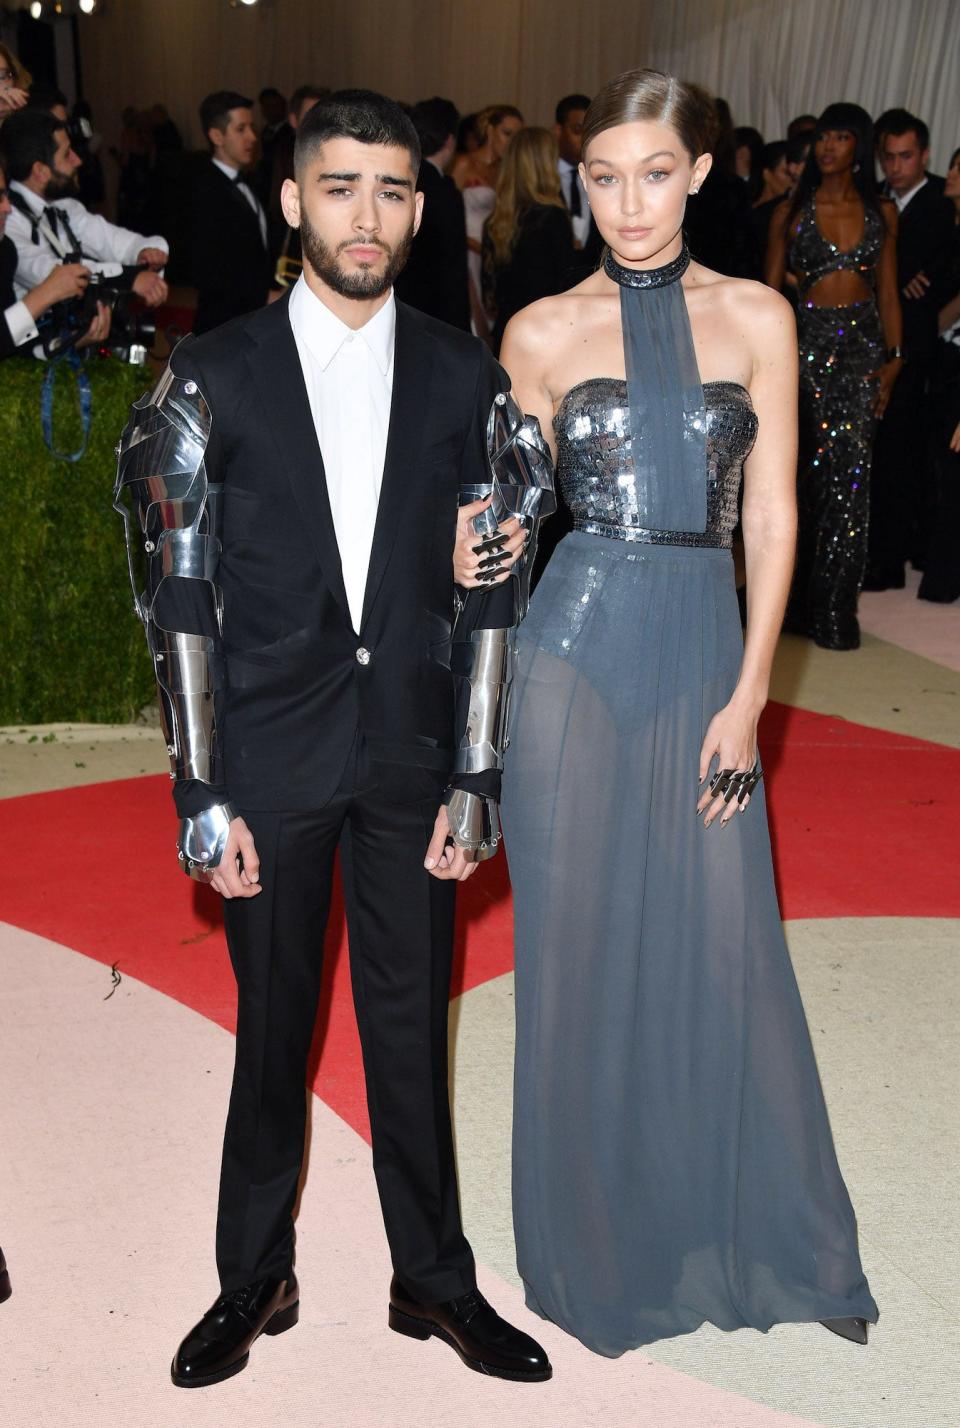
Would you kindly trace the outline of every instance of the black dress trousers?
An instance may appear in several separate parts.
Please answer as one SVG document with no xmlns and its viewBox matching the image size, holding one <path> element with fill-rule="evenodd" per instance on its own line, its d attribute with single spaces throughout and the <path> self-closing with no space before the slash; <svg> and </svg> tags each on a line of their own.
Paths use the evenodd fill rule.
<svg viewBox="0 0 960 1428">
<path fill-rule="evenodd" d="M 339 788 L 324 808 L 310 812 L 242 811 L 257 844 L 262 892 L 254 898 L 224 901 L 227 939 L 239 989 L 235 1071 L 224 1145 L 217 1230 L 217 1262 L 224 1293 L 265 1276 L 285 1276 L 293 1260 L 293 1210 L 304 1150 L 307 1061 L 318 1003 L 324 933 L 329 911 L 335 854 L 339 846 L 347 918 L 352 986 L 364 1063 L 376 1177 L 394 1269 L 409 1291 L 424 1302 L 446 1301 L 475 1286 L 474 1260 L 461 1228 L 447 1086 L 447 1026 L 456 886 L 430 877 L 422 863 L 436 815 L 438 800 L 397 802 L 383 796 L 362 753 L 355 750 Z"/>
</svg>

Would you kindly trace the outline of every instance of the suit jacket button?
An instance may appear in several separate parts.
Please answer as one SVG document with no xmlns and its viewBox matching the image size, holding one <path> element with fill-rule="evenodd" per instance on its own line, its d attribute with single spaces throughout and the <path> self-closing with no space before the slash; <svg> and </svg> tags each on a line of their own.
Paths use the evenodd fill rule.
<svg viewBox="0 0 960 1428">
<path fill-rule="evenodd" d="M 371 657 L 370 651 L 363 647 L 359 647 L 356 652 L 356 658 L 359 663 L 364 666 L 369 664 Z"/>
</svg>

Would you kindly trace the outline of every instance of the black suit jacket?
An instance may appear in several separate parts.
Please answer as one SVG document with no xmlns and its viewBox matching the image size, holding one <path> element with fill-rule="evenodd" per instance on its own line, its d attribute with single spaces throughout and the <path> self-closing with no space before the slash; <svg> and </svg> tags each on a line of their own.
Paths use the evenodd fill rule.
<svg viewBox="0 0 960 1428">
<path fill-rule="evenodd" d="M 3 316 L 7 308 L 16 302 L 13 281 L 17 264 L 16 248 L 12 241 L 4 235 L 0 240 L 0 359 L 11 355 L 17 350 L 9 328 Z"/>
<path fill-rule="evenodd" d="M 196 179 L 193 210 L 192 269 L 194 282 L 199 290 L 194 332 L 203 333 L 235 317 L 251 312 L 265 304 L 272 279 L 272 267 L 256 215 L 249 200 L 211 160 L 200 166 Z"/>
<path fill-rule="evenodd" d="M 396 295 L 409 305 L 464 331 L 470 331 L 470 315 L 468 291 L 467 243 L 463 198 L 452 179 L 442 174 L 425 158 L 420 166 L 417 187 L 424 195 L 423 217 L 406 266 L 396 282 Z"/>
<path fill-rule="evenodd" d="M 175 375 L 195 380 L 212 410 L 212 434 L 205 459 L 210 480 L 223 485 L 220 575 L 223 603 L 222 641 L 208 613 L 196 632 L 213 634 L 224 655 L 225 685 L 216 698 L 224 754 L 226 794 L 243 809 L 317 809 L 333 794 L 358 731 L 363 738 L 384 796 L 401 802 L 440 797 L 451 770 L 455 745 L 454 683 L 450 668 L 454 594 L 452 563 L 460 484 L 489 480 L 485 431 L 490 405 L 508 380 L 483 344 L 398 302 L 392 407 L 381 492 L 359 635 L 351 626 L 323 466 L 285 298 L 202 338 L 186 338 L 171 358 Z M 186 784 L 175 791 L 180 815 L 210 804 L 209 788 Z M 491 599 L 495 592 L 473 592 L 469 598 Z"/>
<path fill-rule="evenodd" d="M 939 310 L 952 295 L 950 282 L 956 236 L 953 205 L 943 194 L 943 180 L 931 175 L 927 183 L 911 199 L 899 216 L 897 251 L 898 285 L 901 291 L 901 304 L 903 315 L 903 346 L 907 360 L 924 362 L 932 358 L 937 351 Z M 903 297 L 902 289 L 921 271 L 930 279 L 930 286 L 922 298 Z"/>
<path fill-rule="evenodd" d="M 498 266 L 488 231 L 484 232 L 483 245 L 485 295 L 489 284 L 492 305 L 496 314 L 492 335 L 495 350 L 499 351 L 506 323 L 520 310 L 539 299 L 566 291 L 571 285 L 569 276 L 580 254 L 575 248 L 570 218 L 566 208 L 557 205 L 535 204 L 520 215 L 512 250 L 506 263 Z"/>
</svg>

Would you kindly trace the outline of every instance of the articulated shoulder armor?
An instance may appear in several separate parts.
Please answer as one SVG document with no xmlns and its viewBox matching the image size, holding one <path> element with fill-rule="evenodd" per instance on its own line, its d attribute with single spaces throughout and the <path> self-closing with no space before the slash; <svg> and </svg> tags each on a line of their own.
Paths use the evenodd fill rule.
<svg viewBox="0 0 960 1428">
<path fill-rule="evenodd" d="M 123 518 L 136 613 L 144 624 L 159 688 L 161 719 L 174 779 L 222 783 L 222 760 L 217 734 L 213 694 L 224 683 L 223 658 L 214 635 L 184 632 L 164 627 L 157 617 L 158 598 L 165 581 L 202 581 L 209 587 L 214 623 L 219 636 L 222 608 L 217 575 L 221 548 L 218 534 L 221 487 L 208 482 L 204 459 L 211 428 L 210 410 L 195 381 L 178 378 L 169 365 L 155 387 L 135 404 L 119 444 L 114 506 Z M 190 872 L 195 862 L 215 867 L 225 840 L 225 820 L 198 827 L 202 817 L 184 820 L 180 855 Z M 139 594 L 135 545 L 141 541 L 146 558 L 146 587 Z"/>
<path fill-rule="evenodd" d="M 462 606 L 454 632 L 453 669 L 459 684 L 457 703 L 461 735 L 454 767 L 454 775 L 470 775 L 503 770 L 503 755 L 508 745 L 509 698 L 516 662 L 515 633 L 528 608 L 530 580 L 540 520 L 557 510 L 552 461 L 536 418 L 525 416 L 512 396 L 501 392 L 494 400 L 486 429 L 491 482 L 461 487 L 461 505 L 492 495 L 491 505 L 473 521 L 483 544 L 495 537 L 502 521 L 514 516 L 529 532 L 526 550 L 514 566 L 504 590 L 472 592 Z M 478 862 L 494 855 L 501 837 L 496 799 L 451 786 L 444 798 L 455 844 L 469 850 Z"/>
</svg>

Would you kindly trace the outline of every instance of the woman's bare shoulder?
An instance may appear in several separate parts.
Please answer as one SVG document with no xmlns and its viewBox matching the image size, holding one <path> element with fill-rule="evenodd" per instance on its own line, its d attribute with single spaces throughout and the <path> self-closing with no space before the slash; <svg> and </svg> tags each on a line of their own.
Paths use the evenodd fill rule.
<svg viewBox="0 0 960 1428">
<path fill-rule="evenodd" d="M 564 293 L 540 299 L 518 312 L 508 323 L 506 333 L 512 342 L 526 350 L 552 351 L 560 341 L 577 329 L 589 311 L 590 305 L 596 301 L 596 295 L 590 288 L 591 279 L 587 280 Z"/>
</svg>

